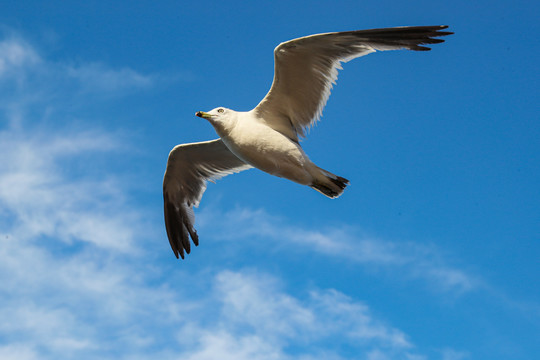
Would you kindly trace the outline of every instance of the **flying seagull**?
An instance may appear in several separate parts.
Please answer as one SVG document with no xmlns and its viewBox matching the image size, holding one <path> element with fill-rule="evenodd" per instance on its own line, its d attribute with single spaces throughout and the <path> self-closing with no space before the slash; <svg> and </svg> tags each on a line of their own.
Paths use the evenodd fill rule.
<svg viewBox="0 0 540 360">
<path fill-rule="evenodd" d="M 269 92 L 255 108 L 246 112 L 238 112 L 221 106 L 208 112 L 199 111 L 195 115 L 209 121 L 220 138 L 205 142 L 182 144 L 173 148 L 169 155 L 163 185 L 165 224 L 169 241 L 175 256 L 184 258 L 184 252 L 190 254 L 190 236 L 195 246 L 200 242 L 194 226 L 194 216 L 193 207 L 197 207 L 206 188 L 207 180 L 214 181 L 224 176 L 254 167 L 275 176 L 282 177 L 312 188 L 330 198 L 338 198 L 350 181 L 316 166 L 308 157 L 299 144 L 299 139 L 305 136 L 306 132 L 320 117 L 343 62 L 377 51 L 404 49 L 426 51 L 431 48 L 421 45 L 441 43 L 445 40 L 435 38 L 452 34 L 444 30 L 448 26 L 417 26 L 325 33 L 298 38 L 279 44 L 274 50 L 274 79 Z"/>
</svg>

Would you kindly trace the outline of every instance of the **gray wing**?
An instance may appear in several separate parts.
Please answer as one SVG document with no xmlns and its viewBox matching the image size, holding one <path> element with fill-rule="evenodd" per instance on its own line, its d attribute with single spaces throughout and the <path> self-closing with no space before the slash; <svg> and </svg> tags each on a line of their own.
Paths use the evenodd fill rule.
<svg viewBox="0 0 540 360">
<path fill-rule="evenodd" d="M 170 152 L 164 177 L 163 186 L 165 224 L 169 241 L 176 257 L 184 257 L 184 251 L 190 254 L 190 236 L 196 246 L 198 243 L 198 236 L 194 228 L 194 217 L 193 206 L 197 207 L 206 188 L 206 180 L 213 181 L 230 174 L 251 168 L 251 166 L 245 163 L 234 155 L 223 143 L 220 139 L 210 141 L 178 145 Z"/>
<path fill-rule="evenodd" d="M 341 68 L 340 63 L 377 51 L 403 49 L 422 51 L 431 49 L 421 45 L 441 43 L 445 40 L 432 38 L 453 34 L 442 30 L 448 26 L 420 26 L 418 27 L 402 27 L 316 34 L 282 43 L 274 50 L 275 69 L 272 87 L 266 96 L 254 110 L 259 116 L 267 121 L 268 125 L 294 140 L 298 140 L 298 135 L 305 136 L 306 130 L 314 124 L 320 117 L 333 85 L 337 79 L 338 72 Z"/>
</svg>

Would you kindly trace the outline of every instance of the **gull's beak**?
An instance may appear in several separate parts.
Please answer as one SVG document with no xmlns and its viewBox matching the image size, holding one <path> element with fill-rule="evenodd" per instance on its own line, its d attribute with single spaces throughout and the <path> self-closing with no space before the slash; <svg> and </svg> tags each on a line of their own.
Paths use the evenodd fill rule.
<svg viewBox="0 0 540 360">
<path fill-rule="evenodd" d="M 198 118 L 199 117 L 206 119 L 210 119 L 211 118 L 211 114 L 205 112 L 199 111 L 195 114 Z"/>
</svg>

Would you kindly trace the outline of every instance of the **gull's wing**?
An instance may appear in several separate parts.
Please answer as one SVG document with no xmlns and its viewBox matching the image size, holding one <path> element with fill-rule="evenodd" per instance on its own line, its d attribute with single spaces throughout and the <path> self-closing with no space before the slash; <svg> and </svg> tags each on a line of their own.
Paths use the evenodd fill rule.
<svg viewBox="0 0 540 360">
<path fill-rule="evenodd" d="M 184 251 L 190 253 L 190 235 L 195 245 L 198 245 L 198 237 L 194 227 L 194 219 L 193 206 L 197 207 L 206 188 L 206 180 L 213 181 L 230 174 L 251 168 L 252 167 L 235 156 L 223 143 L 220 139 L 210 141 L 178 145 L 170 152 L 164 177 L 163 186 L 165 225 L 169 241 L 176 257 L 180 256 L 184 259 Z"/>
<path fill-rule="evenodd" d="M 294 140 L 298 140 L 298 135 L 304 136 L 306 129 L 313 125 L 319 118 L 337 78 L 338 70 L 341 69 L 340 63 L 380 50 L 408 49 L 418 51 L 430 50 L 430 48 L 420 45 L 441 43 L 445 40 L 432 38 L 453 34 L 442 30 L 448 26 L 420 26 L 418 27 L 402 27 L 316 34 L 282 43 L 274 49 L 275 70 L 272 87 L 266 96 L 253 110 L 273 128 Z"/>
</svg>

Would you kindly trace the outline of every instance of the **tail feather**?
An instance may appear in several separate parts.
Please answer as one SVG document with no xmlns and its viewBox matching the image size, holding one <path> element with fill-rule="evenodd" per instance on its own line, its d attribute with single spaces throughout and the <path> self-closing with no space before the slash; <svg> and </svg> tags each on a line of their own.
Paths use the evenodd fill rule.
<svg viewBox="0 0 540 360">
<path fill-rule="evenodd" d="M 326 196 L 330 198 L 336 198 L 340 196 L 349 184 L 349 180 L 340 176 L 338 176 L 320 168 L 325 178 L 315 180 L 310 186 L 311 187 Z"/>
</svg>

